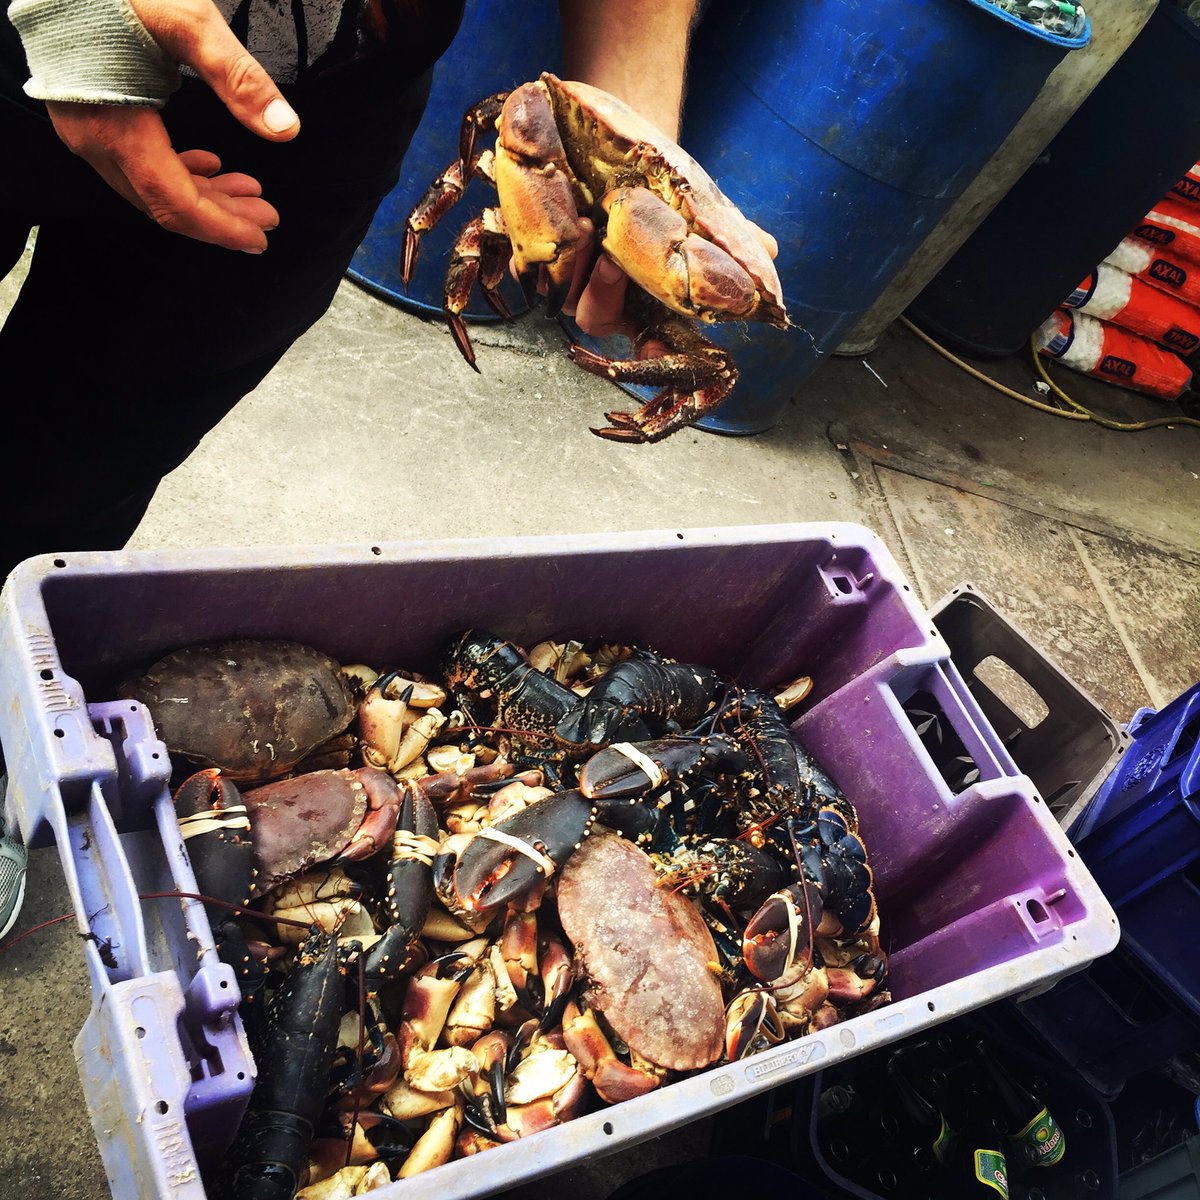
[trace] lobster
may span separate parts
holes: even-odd
[[[217,1194],[224,1200],[292,1200],[306,1165],[308,1150],[325,1101],[327,1079],[336,1053],[338,1028],[343,1008],[344,984],[337,935],[317,930],[302,945],[292,968],[270,1002],[265,1029],[252,1047],[259,1075],[239,1131],[225,1159]]]
[[[579,754],[579,750],[556,733],[556,728],[577,706],[580,698],[571,690],[535,668],[515,645],[483,630],[468,629],[455,636],[442,653],[441,669],[457,705],[471,723],[482,730],[492,726],[509,733],[525,758],[548,767]]]
[[[383,936],[365,955],[365,974],[368,990],[373,993],[384,983],[400,978],[423,961],[419,940],[423,925],[431,907],[434,891],[433,861],[438,852],[438,823],[433,807],[420,786],[406,784],[393,842],[383,907],[387,922]]]
[[[611,668],[589,692],[587,696],[557,722],[554,733],[569,743],[593,749],[623,740],[641,741],[657,735],[691,728],[715,707],[715,698],[721,686],[720,678],[709,668],[665,661],[647,649],[639,649]]]
[[[638,841],[660,842],[663,813],[643,801],[646,793],[688,779],[737,748],[726,738],[681,738],[634,744],[618,743],[594,755],[582,769],[579,789],[562,791],[480,831],[461,850],[454,865],[453,886],[457,903],[469,911],[489,909],[514,901],[539,882],[547,881],[580,846],[597,822]]]

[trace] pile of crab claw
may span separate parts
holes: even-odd
[[[238,1137],[210,1178],[210,1195],[246,1198],[349,1197],[654,1090],[687,1073],[745,1056],[889,1001],[871,873],[853,805],[793,735],[785,713],[812,685],[799,679],[776,694],[735,688],[706,667],[669,661],[644,648],[594,642],[544,642],[527,652],[491,633],[468,629],[442,649],[437,675],[345,665],[296,642],[247,641],[188,647],[164,658],[120,690],[146,704],[177,768],[177,818],[222,959],[234,967],[242,986],[241,1012],[259,1073]]]

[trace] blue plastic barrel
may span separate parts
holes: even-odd
[[[1060,37],[1015,19],[983,0],[772,0],[714,0],[696,34],[681,141],[746,213],[780,241],[778,268],[790,317],[799,328],[784,332],[747,326],[721,327],[714,339],[734,353],[741,376],[733,396],[702,427],[737,435],[770,429],[824,356],[840,344],[1029,108],[1050,72],[1068,51],[1087,45],[1091,26],[1072,39]]]
[[[406,217],[428,186],[456,156],[463,115],[477,100],[538,77],[543,70],[561,71],[562,54],[558,7],[556,0],[526,0],[518,9],[500,0],[467,0],[462,23],[451,47],[435,67],[431,93],[425,114],[406,153],[401,181],[384,200],[351,263],[349,277],[382,297],[414,311],[441,314],[443,290],[450,251],[462,227],[485,207],[496,203],[496,192],[485,180],[472,181],[461,200],[422,241],[416,268],[407,291],[400,278],[400,262]],[[522,291],[510,278],[500,288],[514,315],[527,311]],[[464,313],[469,319],[486,321],[498,319],[475,292]]]
[[[1051,142],[910,305],[906,314],[921,328],[959,353],[988,358],[1005,357],[1025,349],[1033,332],[1200,158],[1200,28],[1165,0],[1153,12],[1143,29]],[[1030,236],[1031,214],[1051,214],[1051,232]]]

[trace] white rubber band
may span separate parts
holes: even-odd
[[[666,782],[667,776],[660,766],[630,743],[615,743],[608,748],[623,755],[643,772],[650,782],[651,787],[658,787]]]
[[[490,839],[510,847],[534,861],[548,878],[555,872],[556,868],[554,861],[523,840],[491,826],[482,828],[476,836]]]
[[[245,806],[238,805],[215,811],[227,814],[223,817],[217,816],[213,810],[177,817],[177,821],[181,834],[185,841],[190,838],[225,829],[250,831],[251,827]]]
[[[396,830],[393,841],[393,859],[416,860],[427,866],[431,866],[440,846],[439,842],[435,839],[408,831]]]

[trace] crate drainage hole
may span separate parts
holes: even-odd
[[[135,1036],[139,1039],[145,1038],[147,1030],[143,1027],[139,1026],[135,1028]]]
[[[1044,922],[1050,919],[1050,915],[1042,903],[1035,899],[1027,899],[1025,902],[1027,909],[1032,919],[1038,923]]]
[[[611,1135],[614,1131],[613,1125],[609,1122],[605,1122],[602,1127],[603,1131],[606,1135]]]
[[[922,690],[913,693],[904,703],[903,709],[939,773],[953,792],[957,794],[978,781],[981,776],[980,768],[948,720],[940,703],[932,693]]]
[[[1049,708],[1040,695],[1025,678],[1006,662],[993,655],[982,659],[974,669],[974,676],[1002,701],[1023,724],[1027,730],[1037,727],[1049,716]]]
[[[165,1114],[169,1111],[169,1103],[163,1100],[160,1100],[155,1103],[155,1109],[160,1115]]]

